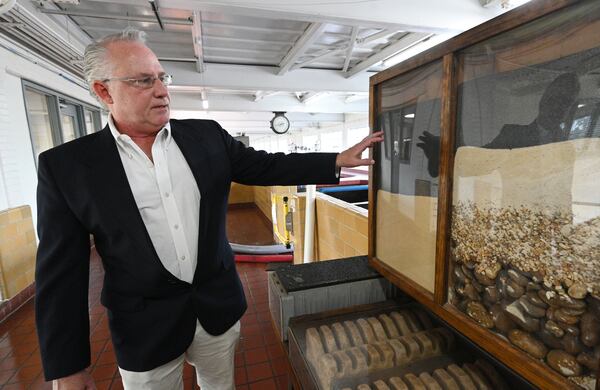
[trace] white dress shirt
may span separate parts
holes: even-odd
[[[157,135],[152,146],[152,162],[142,150],[128,135],[122,134],[118,131],[110,114],[108,120],[109,127],[115,139],[124,169],[137,206],[155,249],[161,262],[168,271],[178,278],[189,283],[192,282],[197,263],[200,195],[198,187],[190,168],[181,151],[171,135],[170,123],[166,124]]]

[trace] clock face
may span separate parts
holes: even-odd
[[[284,133],[288,131],[290,127],[290,123],[288,119],[284,115],[280,114],[281,115],[277,115],[272,119],[271,123],[271,127],[275,132],[280,134]]]

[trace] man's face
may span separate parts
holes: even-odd
[[[141,133],[149,133],[156,132],[169,120],[170,110],[169,106],[170,100],[167,88],[161,81],[156,80],[151,88],[143,89],[127,81],[112,80],[105,83],[112,101],[108,105],[115,121],[119,126],[134,130]],[[143,44],[135,42],[116,42],[108,45],[108,54],[111,67],[110,78],[133,78],[158,77],[165,74],[164,70],[153,52]]]

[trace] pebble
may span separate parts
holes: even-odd
[[[524,310],[518,301],[515,301],[509,305],[505,309],[505,313],[519,326],[525,330],[529,332],[537,332],[540,328],[540,320],[535,318],[530,317],[525,315]]]
[[[485,287],[483,297],[484,301],[494,304],[493,303],[499,302],[497,301],[500,299],[497,287],[494,285],[490,286]]]
[[[559,306],[566,308],[573,309],[584,309],[586,308],[586,304],[584,300],[578,299],[574,299],[567,295],[563,294],[559,294],[559,300],[558,302]]]
[[[464,296],[470,300],[475,301],[479,301],[480,299],[479,293],[473,285],[472,283],[469,283],[465,285],[464,292]]]
[[[474,277],[472,273],[471,269],[470,269],[464,264],[462,264],[461,267],[461,269],[463,273],[467,279],[474,279]]]
[[[568,295],[572,298],[579,299],[584,299],[587,294],[587,290],[586,286],[581,283],[575,283],[569,287],[568,291]]]
[[[494,322],[492,317],[487,310],[481,303],[473,301],[468,303],[466,310],[467,315],[476,321],[480,325],[486,328],[490,329],[494,327]]]
[[[507,281],[506,288],[506,294],[511,297],[516,299],[521,297],[524,293],[525,291],[523,287],[513,280],[511,279]]]
[[[579,317],[570,315],[566,313],[563,309],[558,309],[554,311],[554,320],[565,323],[569,325],[574,325],[578,323],[579,321]]]
[[[543,343],[549,347],[555,349],[561,349],[563,348],[563,344],[562,339],[557,337],[553,335],[545,329],[541,330],[538,334]]]
[[[491,278],[490,278],[486,275],[485,271],[481,270],[483,271],[475,271],[474,274],[476,280],[480,283],[485,286],[490,286],[495,285],[495,280]]]
[[[580,325],[581,335],[581,339],[584,344],[589,347],[593,347],[599,344],[600,340],[600,318],[591,312],[587,312],[582,315]]]
[[[518,284],[523,287],[527,286],[528,282],[529,284],[529,279],[514,269],[509,269],[507,272],[509,277]]]
[[[566,334],[562,339],[563,345],[563,349],[570,354],[575,355],[583,351],[584,347],[578,336],[573,335],[569,334]]]
[[[517,327],[515,323],[504,311],[503,307],[499,304],[495,304],[490,308],[490,312],[492,316],[494,322],[495,328],[504,334],[508,334],[509,331]]]
[[[565,331],[560,327],[559,327],[557,323],[552,320],[547,320],[544,325],[544,329],[548,331],[549,333],[558,338],[563,337],[565,333]]]
[[[591,353],[587,352],[583,352],[578,355],[577,356],[577,362],[585,366],[590,369],[590,370],[595,371],[598,369],[599,365],[599,359],[598,359]]]
[[[500,264],[501,263],[495,262],[490,267],[486,268],[485,273],[488,278],[493,279],[495,280],[499,272],[502,268]]]
[[[546,313],[546,310],[537,306],[533,304],[524,296],[518,299],[521,306],[524,310],[526,314],[533,317],[540,318],[544,317]]]
[[[457,281],[461,283],[462,284],[464,284],[466,280],[466,277],[461,268],[462,267],[454,266],[453,269],[453,275],[455,279],[455,283]]]
[[[532,304],[544,309],[548,308],[548,305],[541,299],[540,298],[537,293],[533,291],[526,292],[526,296],[529,302],[533,303]]]
[[[545,357],[548,351],[545,345],[539,341],[529,334],[520,330],[514,329],[509,332],[508,337],[509,339],[514,345],[528,353],[532,356],[536,358],[541,359]]]
[[[566,314],[572,316],[581,316],[585,311],[585,309],[578,309],[564,308],[564,307],[559,309]]]
[[[548,365],[561,374],[568,377],[581,375],[582,369],[581,365],[577,361],[575,357],[561,350],[553,350],[548,353],[546,360]]]
[[[502,270],[503,271],[500,271],[497,278],[496,279],[496,285],[499,293],[501,297],[505,297],[506,295],[506,288],[508,280],[508,275],[507,277],[506,271]]]
[[[538,284],[543,282],[544,278],[544,274],[540,271],[536,271],[532,273],[532,278],[533,282],[538,283]]]
[[[535,283],[531,282],[529,282],[526,287],[526,291],[539,291],[541,288],[541,286]]]
[[[580,334],[580,330],[579,327],[571,325],[558,321],[557,320],[556,324],[568,334],[572,335],[577,336]]]
[[[544,290],[543,289],[538,291],[538,297],[545,303],[550,306],[558,306],[559,304],[558,294],[556,292],[552,291]]]

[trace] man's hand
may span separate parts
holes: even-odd
[[[53,381],[52,390],[96,390],[96,387],[92,377],[87,371],[84,370],[66,377],[60,378]]]
[[[362,159],[361,156],[364,150],[383,140],[383,131],[378,131],[366,137],[362,141],[337,155],[336,162],[336,168],[348,167],[348,168],[365,165],[373,165],[376,161],[369,159]]]

